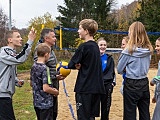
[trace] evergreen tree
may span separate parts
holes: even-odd
[[[99,26],[99,29],[103,29],[104,30],[108,28],[113,30],[114,29],[115,29],[115,26],[113,23],[114,23],[114,18],[110,16],[110,13],[112,5],[114,5],[114,0],[64,0],[65,6],[66,7],[60,6],[58,6],[58,10],[62,15],[61,17],[57,17],[57,19],[63,23],[63,27],[73,28],[77,28],[78,27],[78,23],[83,19],[87,19],[88,18],[96,20]],[[74,46],[74,40],[79,36],[74,32],[67,31],[63,32],[63,37],[64,45],[62,46],[68,47],[67,45],[71,44],[73,48]],[[110,26],[113,25],[114,27],[110,27]],[[112,24],[109,24],[111,23],[112,21]]]
[[[159,22],[160,18],[160,10],[159,8],[160,4],[160,0],[139,0],[139,5],[140,3],[141,7],[138,11],[140,16],[137,19],[137,20],[142,22],[145,25],[147,32],[159,32],[160,30],[160,26]],[[152,42],[153,44],[154,42],[158,37],[158,36],[153,35],[149,35],[149,37]]]

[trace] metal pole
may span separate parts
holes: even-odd
[[[62,28],[60,24],[60,50],[62,50]]]
[[[11,0],[9,0],[9,30],[11,30]]]
[[[61,16],[59,16],[60,20],[59,22],[60,30],[60,50],[62,50],[62,27],[61,23],[62,25],[61,20]]]

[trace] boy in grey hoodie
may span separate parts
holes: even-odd
[[[12,104],[12,97],[15,92],[15,86],[17,81],[16,72],[16,65],[23,63],[27,58],[31,50],[32,44],[36,36],[35,33],[34,29],[32,29],[29,34],[28,37],[29,40],[27,42],[20,53],[18,54],[17,54],[15,49],[22,46],[22,39],[20,33],[16,30],[12,30],[7,32],[5,36],[5,40],[7,41],[7,46],[2,47],[0,51],[0,71],[1,69],[0,76],[0,120],[15,120],[15,117]]]
[[[124,84],[123,94],[124,112],[123,119],[126,120],[136,120],[136,110],[138,106],[139,114],[139,119],[142,120],[150,120],[150,116],[149,109],[150,101],[149,84],[148,80],[147,75],[149,69],[151,57],[151,53],[153,50],[153,48],[150,42],[146,33],[144,25],[140,22],[133,22],[129,28],[129,39],[128,43],[126,47],[122,52],[118,62],[117,69],[117,70],[119,74],[123,74],[125,69],[126,71],[126,80]]]

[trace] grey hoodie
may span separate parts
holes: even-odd
[[[123,74],[124,72],[125,69],[126,71],[126,76],[127,78],[136,79],[141,79],[146,77],[149,69],[151,57],[151,53],[149,49],[141,48],[136,48],[132,55],[130,53],[129,54],[127,49],[123,50],[120,57],[118,61],[117,70],[119,74]]]
[[[155,91],[155,95],[154,95],[156,99],[157,100],[158,100],[158,96],[160,96],[160,60],[158,64],[158,69],[157,76],[154,77],[151,82],[154,84],[156,84]]]
[[[5,46],[1,48],[0,53],[0,97],[10,97],[10,99],[13,95],[15,91],[15,83],[17,78],[16,77],[16,65],[23,63],[28,57],[29,54],[31,50],[31,47],[33,42],[32,40],[28,40],[27,42],[20,53],[18,55],[14,49],[8,46]]]

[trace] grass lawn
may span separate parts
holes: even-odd
[[[25,83],[23,87],[20,88],[16,87],[16,91],[13,97],[13,104],[15,115],[17,120],[36,120],[36,117],[33,105],[32,93],[31,88],[27,79],[29,78],[25,77],[24,79]]]

